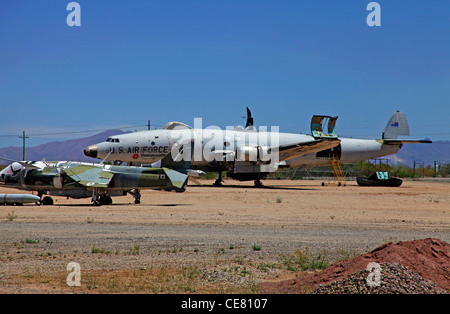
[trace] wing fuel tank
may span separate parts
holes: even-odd
[[[34,203],[40,201],[40,197],[36,196],[37,195],[25,194],[0,194],[0,204],[8,204],[6,205],[15,204]]]

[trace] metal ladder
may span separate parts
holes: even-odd
[[[322,182],[322,185],[333,183],[337,183],[338,186],[346,186],[345,174],[344,173],[341,167],[338,156],[337,155],[333,153],[329,155],[329,159],[333,168],[333,177],[328,177],[326,181],[327,182]]]

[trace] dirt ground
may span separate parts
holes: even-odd
[[[323,259],[329,264],[369,252],[385,243],[430,238],[450,242],[450,182],[442,179],[424,179],[419,181],[407,180],[398,188],[372,187],[359,187],[354,180],[343,186],[331,185],[321,186],[321,180],[265,180],[262,188],[254,188],[252,182],[225,181],[224,187],[211,187],[213,181],[201,180],[191,183],[184,193],[157,191],[143,191],[141,204],[135,205],[132,196],[115,197],[111,206],[92,207],[89,199],[67,199],[54,196],[55,206],[38,206],[31,204],[20,206],[0,206],[0,293],[216,293],[220,292],[241,293],[258,293],[262,282],[277,282],[298,277],[301,272],[297,257],[301,255],[310,260]],[[66,267],[72,261],[81,266],[81,286],[69,287],[66,280],[72,271]],[[17,190],[0,188],[0,193],[23,193]]]

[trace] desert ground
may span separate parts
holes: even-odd
[[[184,193],[178,193],[154,190],[142,191],[141,204],[136,205],[132,196],[114,197],[113,205],[96,207],[90,205],[90,199],[68,199],[54,196],[54,206],[37,206],[31,203],[20,206],[0,206],[0,293],[254,293],[258,293],[260,284],[268,281],[275,282],[297,277],[301,272],[299,258],[331,263],[365,253],[385,243],[430,238],[450,242],[450,180],[437,179],[405,180],[400,187],[361,187],[349,180],[344,187],[333,184],[321,186],[322,180],[265,180],[262,188],[253,188],[253,182],[226,180],[223,187],[212,187],[212,180],[198,180],[191,182]],[[80,264],[81,286],[68,286],[66,279],[72,271],[66,267],[71,261]],[[1,187],[0,193],[30,193]]]

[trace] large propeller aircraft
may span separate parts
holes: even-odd
[[[169,122],[161,129],[144,131],[119,135],[110,137],[104,142],[89,146],[84,151],[86,156],[120,162],[147,164],[158,166],[158,161],[170,152],[172,153],[178,151],[173,149],[173,144],[178,143],[184,159],[190,161],[192,169],[207,172],[219,172],[219,177],[214,185],[221,185],[222,181],[221,175],[223,171],[227,171],[227,176],[239,180],[254,180],[256,186],[262,185],[261,180],[270,172],[277,170],[280,163],[296,157],[329,149],[338,146],[340,141],[334,133],[334,129],[337,117],[315,116],[311,135],[286,133],[278,133],[278,127],[272,127],[270,131],[263,127],[258,130],[254,127],[249,109],[247,108],[248,114],[246,128],[240,127],[227,127],[226,131],[215,127],[202,128],[197,118],[194,122],[194,128],[179,122]],[[183,146],[191,149],[193,144],[193,151],[188,149],[183,150]],[[191,145],[184,145],[184,143],[191,143]]]
[[[271,132],[264,130],[256,130],[249,108],[247,108],[247,120],[245,129],[241,128],[228,129],[224,131],[213,128],[192,128],[180,122],[170,122],[160,130],[153,130],[117,135],[109,138],[104,142],[89,146],[84,151],[86,156],[97,158],[105,158],[112,161],[158,165],[157,161],[164,157],[172,148],[172,144],[194,141],[194,147],[199,148],[194,152],[191,167],[205,172],[218,172],[219,176],[214,185],[221,185],[221,177],[222,171],[226,171],[228,177],[241,181],[254,180],[256,186],[262,185],[261,181],[269,172],[276,171],[280,166],[296,168],[305,168],[325,165],[329,165],[333,157],[341,163],[349,163],[376,158],[397,153],[404,143],[431,143],[431,140],[409,140],[397,139],[401,135],[409,135],[409,127],[405,116],[402,112],[398,111],[393,114],[384,130],[380,139],[368,139],[338,138],[334,131],[337,117],[318,115],[314,115],[311,120],[311,135]]]

